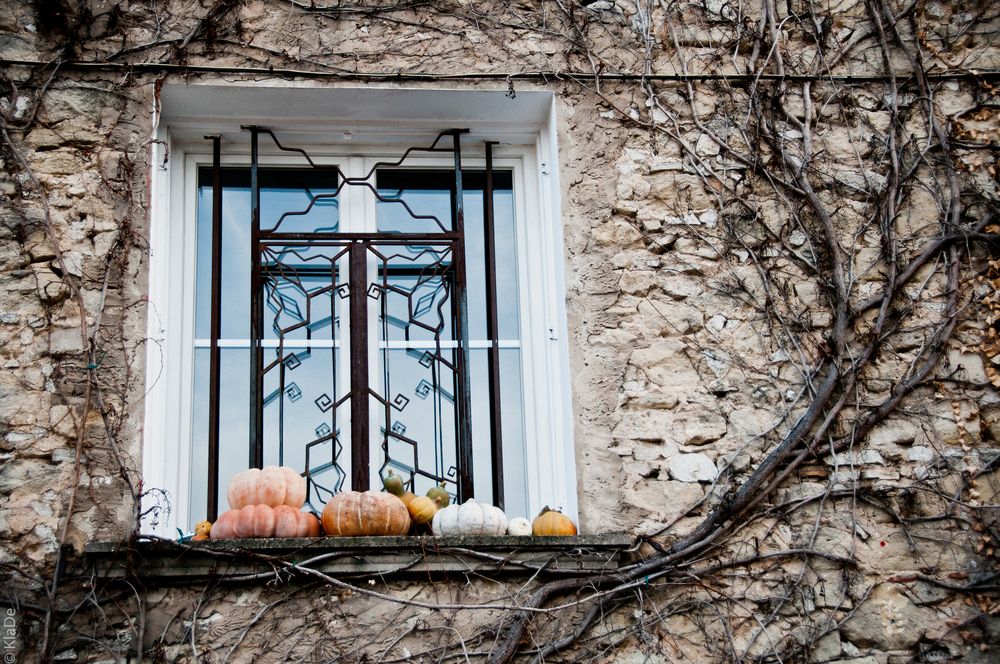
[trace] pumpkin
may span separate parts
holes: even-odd
[[[204,520],[195,524],[194,531],[193,541],[203,541],[209,539],[212,526],[211,522]]]
[[[272,509],[269,505],[249,505],[239,509],[232,509],[223,513],[211,527],[211,539],[290,537],[317,537],[320,533],[319,520],[311,513],[303,512],[285,504]]]
[[[410,530],[411,520],[407,509],[398,497],[388,493],[372,491],[361,492],[347,491],[334,495],[324,508],[322,515],[323,528],[328,536],[382,536],[405,535]]]
[[[275,521],[273,508],[266,505],[248,505],[238,509],[232,509],[220,516],[217,522],[216,539],[245,538],[264,538],[273,536]]]
[[[320,523],[316,516],[310,513],[301,511],[286,505],[273,508],[275,518],[274,537],[317,537],[320,533]]]
[[[508,522],[507,533],[512,536],[528,536],[532,535],[532,525],[525,517],[515,517]]]
[[[389,469],[386,476],[382,480],[383,486],[387,492],[397,496],[402,496],[404,492],[404,484],[402,478],[394,474],[393,470]]]
[[[538,517],[536,517],[532,523],[532,533],[537,536],[571,536],[577,534],[577,529],[573,521],[558,511],[544,507]]]
[[[507,529],[507,519],[502,510],[486,503],[480,503],[470,499],[461,505],[451,505],[437,511],[432,521],[432,530],[435,535],[503,535]]]
[[[290,467],[266,466],[262,469],[251,468],[236,474],[230,481],[227,494],[231,509],[240,509],[249,505],[267,505],[273,507],[285,504],[299,510],[303,506],[306,496],[306,479]]]
[[[439,510],[436,504],[431,498],[424,496],[419,497],[415,497],[407,504],[407,508],[411,517],[416,524],[425,524],[431,521],[434,515]]]
[[[450,497],[445,487],[444,481],[428,490],[427,497],[432,499],[436,503],[439,508],[444,508],[448,506],[450,502]]]
[[[410,502],[417,497],[413,493],[409,491],[405,491],[403,494],[398,496],[403,503],[408,507]]]

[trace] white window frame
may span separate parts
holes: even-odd
[[[194,140],[182,123],[157,116],[151,184],[147,377],[143,433],[143,487],[165,491],[171,514],[143,520],[143,532],[169,537],[192,526],[191,517],[199,513],[189,502],[194,352],[197,168],[211,164],[211,142]],[[513,170],[518,279],[521,326],[522,389],[529,518],[545,505],[557,507],[576,519],[577,497],[563,275],[563,237],[559,211],[559,188],[555,138],[555,101],[551,100],[547,119],[536,128],[532,143],[495,146],[494,169]],[[302,145],[321,158],[319,163],[339,163],[350,170],[386,157],[398,157],[400,150],[354,145]],[[483,168],[482,147],[463,139],[463,168]],[[427,167],[448,165],[438,159],[413,157],[403,166]],[[223,157],[223,165],[250,163],[248,157],[233,153]],[[399,133],[409,146],[426,144],[404,130]],[[302,163],[292,158],[267,156],[267,163]],[[281,136],[281,118],[267,124]],[[225,118],[226,126],[238,125],[239,118]],[[462,125],[457,122],[440,125],[439,129]],[[143,508],[156,501],[152,495]]]

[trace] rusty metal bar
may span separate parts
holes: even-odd
[[[454,230],[459,236],[455,249],[455,298],[457,302],[457,329],[458,337],[456,401],[458,457],[458,495],[460,503],[474,496],[473,452],[472,447],[470,357],[468,344],[469,336],[467,290],[467,281],[461,151],[461,135],[469,130],[452,129],[454,157],[454,173],[455,179],[452,204],[453,208]]]
[[[212,140],[213,159],[212,198],[212,244],[210,346],[209,406],[208,419],[208,478],[206,518],[210,521],[216,521],[218,507],[219,467],[220,389],[220,350],[218,342],[221,334],[221,304],[222,216],[223,196],[221,172],[221,136],[214,135],[205,137]]]
[[[357,240],[372,240],[377,241],[381,244],[397,244],[402,245],[414,243],[443,243],[458,239],[459,235],[453,232],[429,233],[331,233],[325,232],[293,233],[262,231],[258,236],[262,242],[274,244],[279,243],[304,242],[308,244],[315,244],[323,242],[333,242],[341,244]]]
[[[251,372],[250,397],[250,445],[249,466],[259,468],[263,466],[263,374],[261,370],[263,363],[263,351],[261,343],[263,336],[264,310],[263,284],[261,279],[260,206],[259,161],[258,139],[259,129],[255,127],[249,127],[251,134],[251,290],[250,298],[251,306],[250,335]]]
[[[488,350],[487,365],[490,400],[489,407],[490,420],[493,504],[502,509],[504,508],[504,484],[501,409],[498,307],[497,294],[497,272],[495,250],[493,151],[494,141],[485,141],[485,148],[484,219],[484,249],[486,265],[486,309],[487,339],[491,342]]]
[[[351,396],[351,490],[364,491],[369,489],[369,378],[367,300],[367,251],[365,242],[357,241],[351,244],[349,258],[350,344]]]

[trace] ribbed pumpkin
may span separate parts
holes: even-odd
[[[532,534],[536,536],[571,536],[577,534],[577,529],[574,523],[567,517],[560,512],[545,507],[532,523]]]
[[[492,505],[477,502],[472,498],[461,505],[450,505],[437,511],[434,516],[431,527],[434,534],[439,536],[450,535],[502,535],[506,533],[507,525],[507,520],[503,511]]]
[[[249,505],[267,505],[273,507],[285,504],[299,510],[303,506],[306,496],[306,479],[290,467],[266,466],[262,469],[253,468],[238,473],[230,480],[227,495],[231,509],[239,509]]]
[[[323,528],[328,536],[381,536],[406,535],[411,526],[411,520],[407,508],[399,498],[389,493],[370,491],[362,492],[347,491],[334,495],[324,508],[322,515]]]
[[[286,505],[273,508],[275,519],[274,537],[318,537],[320,533],[320,523],[318,518],[311,513],[301,511]]]
[[[212,534],[214,539],[220,539],[265,538],[273,536],[275,520],[273,508],[266,505],[248,505],[239,509],[232,509],[222,514],[214,525]]]
[[[249,505],[239,509],[228,510],[222,514],[212,526],[210,535],[211,539],[261,538],[279,537],[317,537],[320,533],[320,522],[314,515],[286,505],[273,508],[267,505]]]

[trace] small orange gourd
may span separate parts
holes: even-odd
[[[212,523],[206,520],[195,523],[193,541],[204,541],[210,539],[210,535],[212,526]]]
[[[532,523],[532,534],[536,536],[571,536],[577,534],[577,529],[573,521],[557,510],[552,510],[546,506]]]

